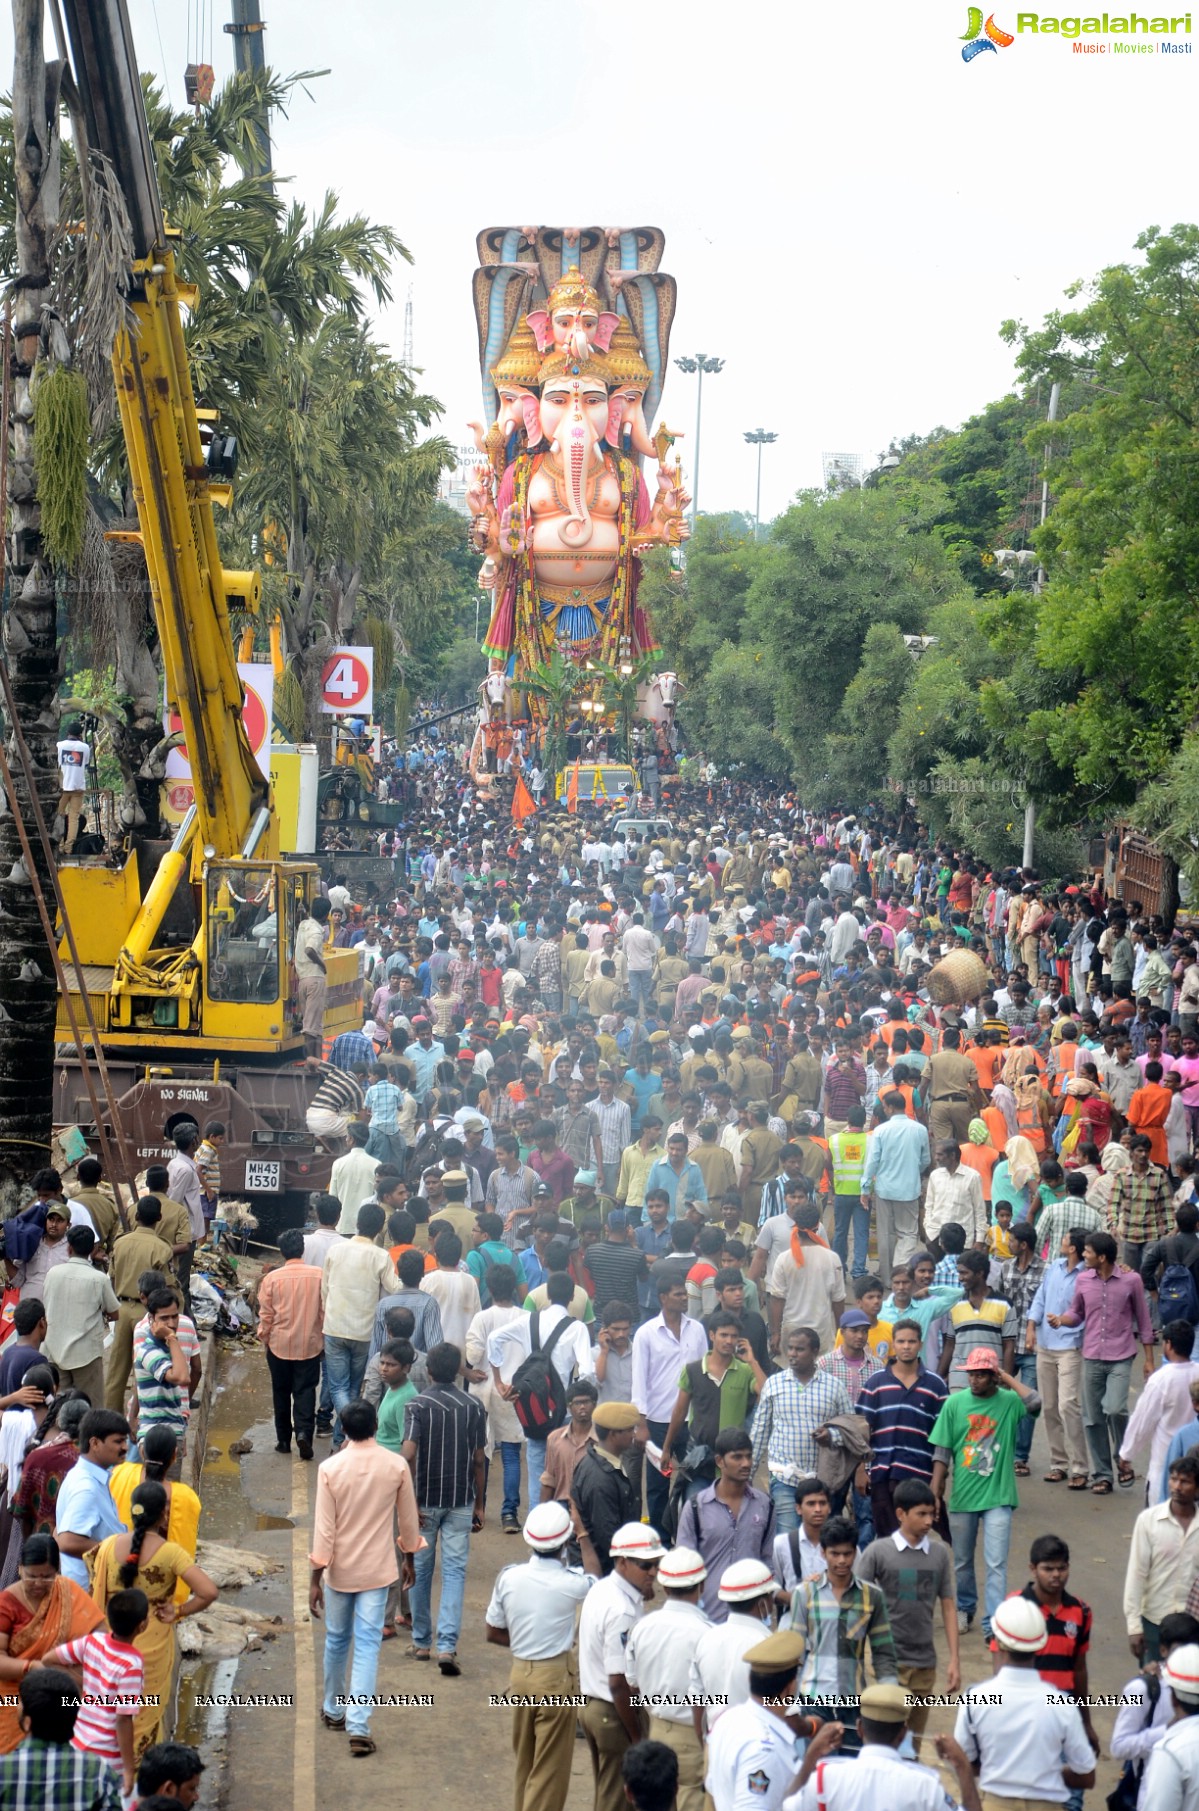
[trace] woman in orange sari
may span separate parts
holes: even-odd
[[[31,1670],[43,1665],[43,1656],[57,1646],[82,1637],[104,1624],[104,1613],[83,1588],[61,1576],[58,1543],[47,1534],[29,1536],[21,1548],[18,1582],[0,1593],[0,1753],[10,1753],[24,1740],[16,1685]]]

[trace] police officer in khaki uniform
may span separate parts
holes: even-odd
[[[646,1737],[648,1720],[643,1709],[632,1704],[632,1690],[625,1672],[627,1643],[631,1630],[654,1595],[656,1569],[666,1551],[654,1527],[631,1521],[615,1531],[609,1546],[615,1569],[593,1586],[584,1604],[579,1626],[579,1676],[584,1698],[582,1724],[591,1759],[595,1784],[594,1811],[624,1811],[626,1804],[621,1769],[628,1748]]]
[[[555,1703],[554,1698],[570,1699],[579,1692],[573,1653],[576,1609],[596,1581],[564,1563],[565,1551],[574,1531],[570,1514],[560,1502],[552,1501],[536,1506],[526,1518],[522,1535],[534,1554],[525,1564],[504,1567],[497,1578],[486,1614],[486,1640],[512,1650],[509,1691],[537,1702],[518,1705],[513,1712],[513,1746],[515,1758],[515,1811],[563,1811],[569,1790],[576,1715],[573,1703]]]
[[[119,1316],[115,1325],[106,1374],[105,1406],[120,1411],[132,1362],[134,1328],[145,1311],[139,1292],[139,1278],[145,1270],[168,1271],[172,1261],[172,1249],[158,1235],[162,1212],[156,1196],[145,1196],[137,1203],[135,1228],[114,1240],[110,1264],[110,1278],[119,1303]]]

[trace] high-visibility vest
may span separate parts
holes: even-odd
[[[1017,1127],[1018,1135],[1025,1137],[1033,1144],[1034,1148],[1040,1150],[1045,1148],[1045,1134],[1040,1112],[1039,1100],[1034,1100],[1030,1105],[1017,1107]]]
[[[866,1131],[847,1130],[832,1135],[828,1141],[833,1170],[834,1190],[837,1195],[860,1195],[868,1140]]]
[[[1074,1075],[1076,1058],[1079,1047],[1078,1042],[1070,1043],[1063,1041],[1056,1046],[1055,1054],[1058,1067],[1053,1080],[1052,1093],[1059,1097],[1066,1082]]]

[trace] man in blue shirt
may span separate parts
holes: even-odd
[[[1069,1475],[1071,1489],[1084,1490],[1090,1468],[1081,1404],[1083,1326],[1056,1325],[1062,1315],[1070,1311],[1081,1270],[1086,1235],[1084,1229],[1070,1229],[1061,1238],[1061,1256],[1048,1263],[1029,1308],[1024,1338],[1026,1350],[1036,1350],[1036,1383],[1043,1402],[1043,1423],[1049,1442],[1051,1461],[1050,1481],[1059,1482]]]
[[[673,1221],[689,1202],[694,1201],[706,1206],[708,1198],[702,1171],[688,1156],[686,1134],[674,1133],[667,1139],[667,1157],[654,1163],[648,1174],[646,1183],[647,1197],[652,1190],[662,1190],[666,1193],[669,1205],[668,1220]]]
[[[642,1118],[648,1109],[650,1100],[661,1088],[661,1075],[651,1068],[651,1050],[643,1043],[637,1050],[633,1066],[627,1069],[623,1079],[633,1089],[634,1099],[631,1104],[632,1120],[632,1130],[634,1137],[639,1133]]]
[[[918,1121],[907,1117],[905,1097],[897,1091],[882,1094],[881,1104],[887,1119],[869,1138],[861,1188],[862,1206],[875,1209],[878,1245],[878,1266],[882,1277],[890,1277],[894,1261],[907,1260],[919,1247],[918,1217],[922,1178],[932,1165],[927,1129]]]
[[[427,1017],[419,1016],[412,1021],[417,1041],[408,1045],[404,1054],[413,1072],[413,1092],[419,1102],[423,1102],[432,1089],[437,1065],[445,1059],[445,1050],[443,1044],[433,1038],[431,1022]]]
[[[674,1248],[670,1225],[672,1217],[670,1197],[665,1188],[652,1188],[647,1187],[644,1206],[646,1218],[634,1228],[634,1242],[647,1259],[647,1275],[638,1284],[638,1298],[643,1318],[649,1318],[657,1308],[655,1287],[651,1280],[655,1263],[670,1254]]]
[[[125,1459],[130,1433],[129,1424],[122,1415],[110,1409],[91,1409],[81,1422],[79,1438],[80,1456],[63,1480],[56,1503],[56,1536],[61,1556],[61,1571],[87,1591],[90,1587],[84,1556],[96,1549],[105,1538],[125,1531],[109,1486],[109,1471]]]

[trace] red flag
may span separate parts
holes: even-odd
[[[522,776],[518,774],[516,778],[511,811],[512,818],[519,825],[529,816],[534,814],[537,808],[533,797]]]

